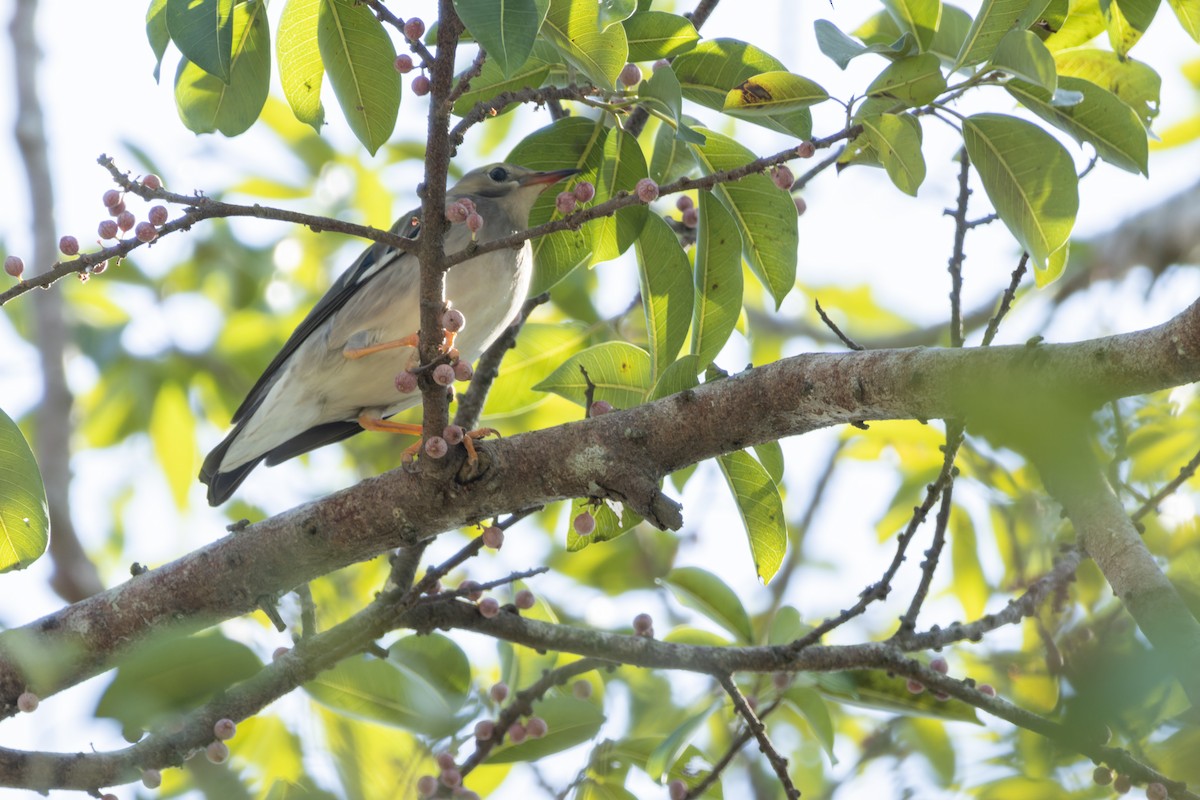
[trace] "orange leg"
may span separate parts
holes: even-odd
[[[422,429],[421,425],[413,423],[404,423],[370,417],[365,414],[361,414],[356,421],[366,430],[387,432],[396,434],[421,435]]]
[[[468,463],[473,464],[477,462],[478,458],[473,439],[481,439],[489,435],[501,436],[498,430],[491,428],[481,428],[475,430],[469,431],[464,434],[463,444],[467,450],[468,454]]]
[[[419,333],[414,333],[399,339],[380,343],[360,348],[352,348],[348,346],[343,349],[343,354],[347,359],[356,360],[372,354],[402,347],[409,347],[416,348],[419,344]],[[454,342],[456,338],[456,332],[444,331],[444,340],[440,349],[442,353],[450,353],[456,358],[458,353],[452,353]]]

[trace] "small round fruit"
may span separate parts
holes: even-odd
[[[912,694],[919,694],[924,692],[925,688],[923,684],[916,680],[911,678],[907,680],[906,685],[907,690]]]
[[[794,200],[797,213],[797,216],[801,216],[807,211],[807,202],[801,197],[795,197]]]
[[[678,197],[676,201],[676,207],[680,212],[684,212],[693,207],[694,203],[692,199],[689,195],[683,194]]]
[[[448,364],[440,364],[434,368],[432,375],[433,379],[438,385],[445,386],[449,386],[454,382],[455,378],[454,368]]]
[[[1152,782],[1146,786],[1146,794],[1147,800],[1167,800],[1168,796],[1168,791],[1164,784],[1157,782]]]
[[[653,624],[652,617],[646,613],[640,613],[633,618],[633,628],[636,634],[644,634],[652,629]]]
[[[523,589],[518,591],[514,597],[514,603],[518,609],[527,610],[533,608],[536,602],[536,598],[533,592],[527,589]]]
[[[460,426],[451,424],[445,427],[443,431],[443,438],[446,440],[447,444],[452,446],[460,444],[465,438],[464,429]]]
[[[456,768],[456,762],[454,756],[446,750],[437,755],[436,761],[440,769],[444,770]]]
[[[136,219],[132,212],[122,210],[116,217],[117,224],[121,231],[126,232],[132,229],[136,223]]]
[[[1112,771],[1108,768],[1103,766],[1097,766],[1093,772],[1093,780],[1095,784],[1102,786],[1109,785],[1113,779]]]
[[[574,186],[573,191],[576,200],[581,203],[587,203],[595,197],[595,187],[590,181],[582,181]]]
[[[404,34],[407,39],[415,41],[419,39],[424,34],[426,29],[425,24],[420,18],[415,17],[408,20],[403,27]]]
[[[97,232],[100,238],[104,240],[116,238],[119,230],[117,222],[111,219],[101,221],[98,225]]]
[[[228,760],[230,753],[228,746],[222,741],[214,741],[209,744],[206,749],[206,756],[209,761],[214,764],[221,764]]]
[[[115,205],[109,207],[110,216],[114,217],[118,217],[126,211],[126,205],[123,199]]]
[[[18,696],[17,703],[18,710],[23,713],[32,713],[37,710],[40,703],[39,697],[34,692],[26,691]]]
[[[464,206],[467,210],[468,214],[472,213],[476,211],[476,207],[472,199],[468,197],[461,197],[457,202]]]
[[[107,208],[112,208],[122,201],[122,195],[119,191],[112,189],[105,191],[102,197],[103,205]]]
[[[528,733],[526,726],[519,722],[514,722],[509,728],[507,732],[508,739],[514,744],[519,744],[527,739]]]
[[[482,595],[482,587],[477,581],[471,580],[464,580],[459,586],[459,590],[465,593],[467,598],[473,601],[478,600]]]
[[[483,546],[497,550],[502,547],[504,539],[504,533],[502,529],[496,526],[488,526],[482,533]]]
[[[527,735],[532,739],[539,739],[546,735],[548,731],[548,725],[545,720],[539,717],[533,716],[528,719],[525,724]]]
[[[60,238],[59,247],[60,251],[65,255],[72,256],[78,254],[79,250],[79,243],[76,237],[70,235],[66,235]]]
[[[611,413],[614,409],[612,405],[607,401],[603,400],[599,400],[593,402],[589,408],[589,416],[593,417]]]
[[[473,376],[473,369],[470,363],[463,361],[459,361],[454,365],[455,377],[457,381],[470,381]]]
[[[442,313],[441,324],[446,331],[457,332],[461,330],[465,327],[466,319],[464,313],[457,309],[449,308]]]
[[[290,648],[281,646],[275,649],[272,654],[272,661],[276,661],[290,652]]]
[[[791,170],[785,165],[778,165],[771,170],[771,177],[776,186],[782,190],[789,191],[795,180],[795,177]]]
[[[1119,795],[1128,793],[1132,787],[1132,780],[1127,774],[1118,774],[1113,781],[1113,790]]]
[[[398,392],[408,394],[417,390],[418,382],[417,376],[411,372],[406,371],[398,374],[395,379],[395,386]]]
[[[815,145],[810,141],[805,141],[798,146],[796,150],[798,156],[805,159],[810,158],[815,154],[816,150]]]
[[[438,790],[438,783],[437,778],[431,775],[424,775],[417,781],[417,791],[420,796],[425,798],[429,798],[434,796]]]
[[[482,720],[475,725],[474,732],[475,738],[480,741],[487,741],[491,739],[495,730],[495,724],[493,720]]]
[[[657,183],[649,178],[643,178],[637,182],[635,189],[635,193],[643,203],[649,203],[658,198],[659,190]]]
[[[466,221],[466,225],[472,234],[476,234],[483,227],[484,221],[483,217],[476,212],[472,212],[468,217]]]
[[[169,216],[168,210],[165,206],[159,205],[151,207],[148,213],[148,219],[151,224],[158,226],[165,224]]]
[[[414,68],[414,63],[412,57],[407,54],[400,54],[395,58],[394,65],[396,71],[402,74],[406,74]]]
[[[448,221],[454,224],[465,222],[471,212],[465,204],[460,201],[449,204],[447,207],[446,214]]]
[[[696,208],[691,208],[683,212],[682,217],[682,221],[684,225],[690,228],[697,228],[699,220],[698,211]]]
[[[577,200],[573,192],[563,191],[556,196],[555,203],[556,210],[561,214],[567,215],[573,212],[576,208]]]
[[[667,59],[663,58],[655,61],[652,66],[653,71],[657,71],[661,69],[666,68],[670,66],[670,63]]]
[[[494,702],[501,703],[507,699],[509,692],[509,687],[504,682],[498,682],[491,687],[489,691],[490,697]]]
[[[14,255],[10,255],[5,258],[4,267],[6,272],[12,277],[19,278],[23,274],[24,268],[23,260],[19,257]]]
[[[154,225],[148,222],[142,222],[137,224],[135,231],[135,235],[141,242],[150,242],[157,238],[157,231]]]
[[[418,96],[424,96],[430,93],[431,87],[431,81],[426,75],[418,75],[413,80],[411,84],[411,88],[414,94]]]
[[[155,174],[147,174],[142,180],[143,185],[148,189],[155,190],[162,188],[162,182],[159,176]]]
[[[155,789],[161,786],[162,779],[162,775],[160,771],[156,769],[145,769],[142,774],[142,782],[145,787],[149,789]]]
[[[992,685],[988,684],[982,684],[977,687],[979,692],[985,695],[992,697],[996,697],[996,690]]]
[[[575,517],[572,524],[575,532],[580,536],[589,536],[594,532],[596,525],[594,516],[588,511],[584,511]]]
[[[223,718],[214,723],[214,736],[218,739],[224,741],[228,740],[234,737],[236,733],[236,723],[230,719]]]
[[[627,87],[633,87],[640,83],[642,79],[642,73],[640,68],[635,64],[631,63],[627,63],[619,74],[619,78],[620,83]]]
[[[424,445],[424,450],[426,454],[435,459],[439,459],[445,456],[448,451],[448,445],[442,437],[436,436],[427,438]]]
[[[492,597],[487,597],[478,602],[478,607],[482,616],[489,619],[495,617],[499,614],[500,608],[499,601]]]
[[[593,687],[589,681],[581,679],[575,681],[572,686],[572,692],[575,697],[581,699],[587,699],[591,697],[593,693]]]
[[[670,800],[684,800],[687,798],[689,791],[687,784],[681,779],[675,779],[670,782],[668,786]]]
[[[452,789],[461,785],[462,781],[462,776],[460,771],[455,768],[444,769],[440,774],[439,780],[443,785]]]
[[[931,660],[929,665],[931,669],[942,674],[948,674],[949,668],[948,663],[944,657],[936,657]]]

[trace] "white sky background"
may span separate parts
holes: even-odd
[[[274,151],[279,140],[254,130],[236,139],[190,134],[177,119],[171,88],[177,53],[168,50],[160,86],[152,80],[153,57],[144,35],[145,3],[44,1],[38,25],[46,55],[40,80],[51,145],[59,232],[77,235],[86,250],[104,213],[99,196],[112,185],[95,159],[103,151],[125,169],[137,167],[120,143],[131,140],[164,165],[163,178],[174,191],[216,190],[236,180],[245,168],[276,169],[286,179],[291,157]],[[927,324],[948,318],[946,261],[951,249],[952,221],[939,215],[955,198],[954,132],[930,119],[924,127],[929,174],[916,200],[898,193],[881,170],[854,168],[836,177],[831,170],[807,190],[808,213],[800,219],[800,282],[807,285],[870,283],[880,301]],[[154,566],[224,535],[222,517],[206,508],[199,483],[186,518],[173,509],[147,443],[132,443],[112,453],[75,459],[77,521],[86,546],[98,547],[106,536],[114,472],[130,470],[146,475],[126,517],[130,557]],[[863,466],[853,485],[837,484],[807,544],[815,560],[843,564],[849,551],[879,557],[859,559],[851,575],[811,566],[794,580],[790,599],[813,619],[844,606],[853,592],[877,576],[893,545],[877,543],[873,525],[894,489],[890,466]],[[864,86],[885,64],[879,57],[862,57],[843,73],[817,51],[812,22],[823,17],[849,32],[877,7],[872,3],[725,0],[702,30],[705,37],[732,36],[753,42],[842,99]],[[1000,342],[1018,342],[1037,332],[1061,341],[1141,327],[1164,320],[1200,294],[1200,280],[1187,271],[1151,291],[1149,303],[1140,302],[1148,282],[1143,274],[1068,304],[1050,330],[1041,330],[1036,300],[1025,302],[1002,328]],[[1077,233],[1086,237],[1194,182],[1199,174],[1196,148],[1152,154],[1150,180],[1101,164],[1083,184]],[[754,611],[764,603],[732,503],[706,496],[697,478],[684,497],[688,539],[679,562],[720,569]],[[0,183],[6,190],[0,237],[4,251],[25,255],[28,273],[38,273],[47,266],[32,264],[24,176],[12,138],[15,105],[7,30],[0,42]],[[83,688],[48,700],[38,715],[0,724],[0,745],[49,749],[114,748],[122,745],[114,731],[104,728],[67,734],[57,725],[91,711],[95,696]],[[1150,32],[1134,52],[1163,75],[1163,109],[1157,129],[1193,112],[1199,99],[1178,74],[1178,65],[1199,52],[1164,5]],[[967,244],[964,307],[970,309],[1000,294],[1015,263],[1018,249],[1000,224],[972,231]],[[18,340],[0,313],[0,404],[15,418],[37,401],[36,362],[32,348]],[[24,573],[0,576],[0,625],[21,624],[61,606],[45,586],[51,567],[46,558]],[[142,346],[153,350],[172,340],[166,323],[187,323],[190,338],[202,345],[219,320],[181,308],[166,315],[132,298],[141,318]],[[787,508],[794,518],[836,431],[785,442],[793,489]],[[288,479],[301,473],[284,467],[257,471],[243,489],[256,500],[279,511],[308,496]],[[427,104],[407,91],[407,75],[397,138],[420,138]],[[626,303],[637,280],[630,262],[604,267],[614,286],[606,300],[615,311]],[[150,273],[167,270],[186,244],[185,237],[173,237],[137,257]],[[751,125],[741,125],[738,139],[764,154],[789,145],[789,141]],[[326,135],[341,149],[356,146],[328,91]],[[814,136],[828,135],[844,126],[840,105],[828,102],[814,110]],[[394,212],[416,204],[414,164],[396,174]],[[511,545],[486,567],[498,573],[527,566],[535,554]],[[624,625],[638,609],[596,601],[596,624]],[[238,221],[238,232],[268,240],[280,234],[280,223]],[[396,14],[434,19],[434,2],[392,2]],[[313,459],[330,467],[329,490],[350,480],[331,452]],[[546,113],[521,115],[510,140],[550,121]],[[958,618],[958,604],[944,601],[924,614],[925,621]],[[735,340],[721,361],[730,369],[748,361],[746,348]],[[813,299],[793,292],[781,314],[806,313]],[[69,373],[79,394],[95,377],[76,363]],[[1004,111],[1012,105],[1000,89],[983,100]],[[14,0],[0,0],[0,20],[11,20]],[[542,584],[550,596],[565,597],[552,577]],[[480,164],[467,141],[463,166]],[[980,216],[986,200],[977,190],[972,216]],[[1090,154],[1068,141],[1081,166]],[[717,113],[693,108],[702,119],[717,121]],[[796,341],[785,352],[801,352],[812,344]],[[287,639],[260,643],[266,653]],[[1120,302],[1127,292],[1138,293],[1134,304]],[[348,262],[330,266],[332,279]],[[125,577],[106,575],[111,586]],[[273,20],[284,3],[275,0]],[[797,175],[809,164],[796,162]]]

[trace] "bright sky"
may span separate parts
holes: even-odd
[[[213,190],[228,184],[247,166],[289,169],[288,156],[272,152],[277,140],[253,131],[236,139],[191,135],[177,119],[170,85],[177,53],[168,51],[161,86],[151,79],[152,56],[144,35],[144,4],[43,1],[39,29],[46,56],[41,79],[51,141],[59,232],[76,234],[86,248],[103,213],[99,196],[112,185],[95,161],[100,152],[114,155],[122,168],[135,168],[122,142],[133,141],[165,166],[162,176],[172,190]],[[810,285],[868,282],[884,302],[927,323],[947,317],[945,264],[951,247],[951,224],[937,216],[955,197],[952,131],[934,123],[925,126],[929,175],[917,200],[902,197],[879,170],[857,168],[817,181],[806,195],[809,210],[801,220],[800,282]],[[862,22],[867,3],[742,2],[722,3],[702,33],[749,39],[841,98],[864,85],[883,67],[879,58],[861,58],[843,73],[817,51],[812,31],[814,18],[827,18],[848,32]],[[1150,180],[1102,165],[1084,184],[1077,232],[1090,234],[1197,180],[1195,148],[1152,156]],[[157,565],[223,534],[221,518],[204,506],[198,484],[194,514],[179,518],[150,474],[126,514],[127,534],[139,561]],[[834,560],[849,547],[890,556],[875,540],[874,523],[892,488],[888,467],[880,464],[854,487],[838,487],[810,545],[815,557]],[[689,532],[700,536],[685,552],[687,562],[702,565],[730,560],[745,569],[726,570],[752,606],[761,599],[732,507],[693,489],[684,499],[688,520],[723,520]],[[7,35],[0,42],[0,175],[10,198],[0,219],[0,241],[6,251],[24,255],[30,273],[46,267],[32,264],[23,174],[13,142],[14,102]],[[1107,316],[1097,317],[1091,305],[1073,304],[1048,337],[1061,339],[1135,328],[1163,320],[1200,293],[1200,280],[1184,275],[1152,293],[1149,305],[1126,310],[1106,302]],[[75,493],[80,531],[93,548],[107,536],[114,458],[133,469],[152,458],[147,444],[131,444],[114,453],[77,459]],[[1161,68],[1164,104],[1160,127],[1193,112],[1199,100],[1177,73],[1177,65],[1197,51],[1165,8],[1136,53]],[[46,748],[118,747],[120,741],[108,730],[89,731],[85,739],[46,726],[46,718],[67,719],[93,702],[84,690],[48,700],[36,719],[10,720],[0,727],[0,744]],[[964,304],[970,309],[1000,293],[1015,262],[1015,246],[999,224],[971,233]],[[6,320],[0,317],[0,404],[15,417],[38,400],[34,350],[17,340]],[[20,609],[10,602],[0,607],[0,623],[17,625],[60,606],[44,587],[50,566],[45,559],[23,574],[2,576],[4,598],[24,598]],[[854,576],[807,568],[798,596],[813,615],[836,609]],[[787,443],[789,470],[805,488],[834,437],[826,433]],[[289,485],[287,468],[258,471],[245,490],[280,510],[304,497]],[[131,298],[145,319],[139,325],[142,346],[152,350],[171,340],[167,324],[178,316]],[[412,139],[424,128],[424,102],[405,92],[399,130]],[[147,271],[166,271],[182,245],[168,240],[139,258]],[[764,154],[788,143],[751,125],[741,127],[738,138]],[[1038,330],[1039,314],[1017,314],[1002,334],[1002,341],[1020,341]],[[414,204],[415,169],[394,174],[395,212]],[[838,131],[844,123],[836,103],[815,108],[815,136]],[[354,144],[330,96],[327,136],[341,147]],[[433,19],[433,2],[394,2],[396,13]],[[331,489],[350,480],[331,454],[313,456],[331,468]],[[627,608],[597,607],[598,624],[621,624]],[[70,370],[74,388],[83,392],[96,376],[76,363]],[[251,236],[275,237],[279,229],[273,222],[240,224]],[[1100,290],[1107,300],[1145,287],[1136,277],[1120,287]],[[198,345],[220,320],[193,315]],[[784,314],[803,313],[812,300],[795,293],[784,306]],[[497,571],[529,563],[526,549],[520,565],[511,553],[495,562]],[[879,505],[863,502],[862,485],[878,485]],[[730,364],[745,363],[745,351],[735,341],[727,357]],[[544,114],[523,116],[526,131],[549,122]],[[625,286],[633,273],[616,266],[604,268]],[[10,20],[14,0],[0,0],[0,19]],[[787,499],[793,514],[806,499],[805,490]],[[862,583],[877,573],[876,564],[866,563]],[[1082,166],[1087,157],[1070,142]],[[613,305],[625,303],[621,288]],[[272,4],[273,19],[284,4]],[[332,276],[346,265],[331,265]]]

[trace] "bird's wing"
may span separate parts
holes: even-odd
[[[281,373],[284,363],[319,326],[340,309],[368,282],[405,253],[385,243],[375,243],[364,251],[352,265],[338,278],[297,327],[264,371],[232,417],[232,422],[237,423],[254,411],[263,400]],[[399,218],[390,231],[407,239],[416,239],[420,230],[419,208]]]

